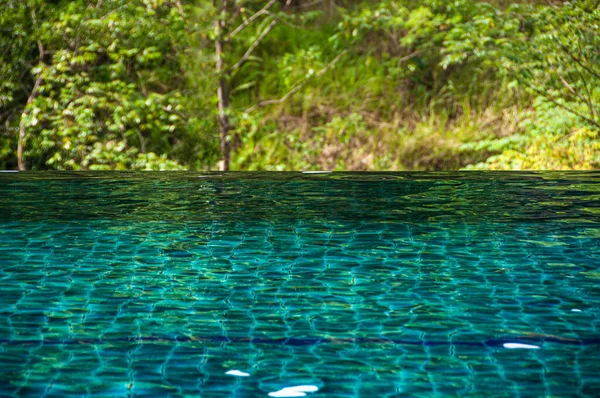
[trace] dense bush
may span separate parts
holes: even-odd
[[[491,168],[557,169],[598,167],[600,160],[600,1],[561,2],[476,1],[468,0],[288,1],[231,0],[220,10],[207,0],[77,0],[73,1],[5,0],[0,12],[0,118],[0,168],[16,168],[20,135],[24,166],[35,169],[137,169],[216,168],[221,157],[219,146],[219,120],[226,116],[230,129],[226,140],[232,148],[231,169],[268,170],[324,168],[361,170]],[[229,102],[219,118],[216,91],[220,81],[226,89]],[[222,40],[222,72],[215,72],[215,40]],[[220,32],[214,23],[224,20]]]

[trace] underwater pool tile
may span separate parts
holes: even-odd
[[[243,174],[199,179],[195,173],[150,174],[125,182],[110,174],[58,174],[15,173],[0,178],[0,390],[14,396],[262,396],[298,385],[318,385],[319,391],[297,393],[324,397],[490,395],[594,396],[600,388],[600,335],[599,218],[590,208],[600,207],[600,197],[593,193],[600,180],[600,173],[512,173],[385,174],[334,174],[326,176],[291,174]],[[231,370],[250,373],[247,378],[225,374]]]

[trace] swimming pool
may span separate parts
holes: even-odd
[[[504,396],[597,396],[600,392],[600,172],[333,173],[329,174],[273,173],[30,173],[0,173],[0,396],[162,396],[245,397],[249,396],[366,397],[475,395]]]

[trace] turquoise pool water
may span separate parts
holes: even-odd
[[[319,397],[492,396],[598,396],[600,392],[600,173],[466,173],[329,174],[73,173],[0,173],[0,396],[129,396],[258,397],[271,395]],[[301,384],[312,388],[283,390]]]

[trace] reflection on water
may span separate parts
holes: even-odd
[[[0,173],[0,366],[0,390],[13,396],[149,395],[370,397],[472,395],[596,395],[600,388],[600,337],[598,333],[600,310],[600,173],[345,173],[303,174],[123,173]]]

